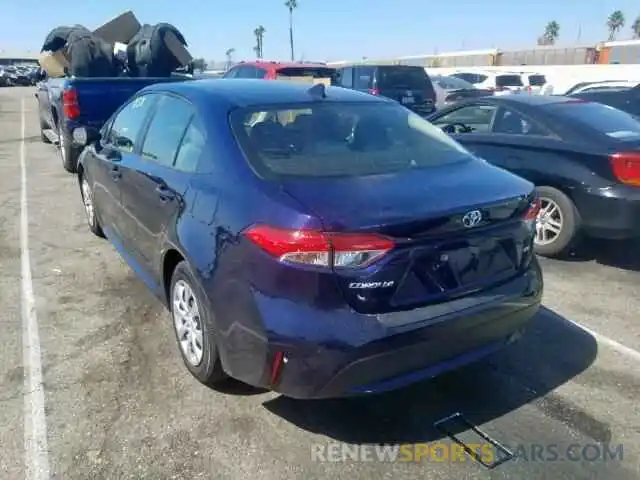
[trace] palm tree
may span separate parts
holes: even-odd
[[[557,21],[550,21],[545,28],[544,35],[547,39],[549,45],[554,45],[557,40],[559,36],[560,26]]]
[[[623,12],[619,10],[615,10],[608,18],[607,23],[607,27],[609,31],[609,36],[608,40],[610,41],[614,40],[617,33],[625,24],[625,18]]]
[[[636,39],[640,38],[640,16],[638,16],[634,21],[634,22],[631,27],[633,34],[634,38]]]
[[[264,34],[266,30],[263,25],[259,25],[253,32],[256,38],[256,46],[254,50],[256,54],[259,59],[263,58],[263,40]]]
[[[235,48],[229,48],[225,53],[225,55],[227,59],[226,66],[226,70],[229,70],[231,67],[233,63],[232,61],[232,57],[235,52]]]
[[[297,0],[286,0],[285,5],[289,12],[289,29],[290,45],[291,61],[293,62],[295,58],[294,53],[293,27],[293,12],[298,6]]]
[[[543,35],[539,37],[537,41],[538,45],[553,45],[556,41],[559,36],[560,25],[555,21],[550,21],[545,27]]]

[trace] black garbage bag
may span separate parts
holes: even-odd
[[[69,61],[68,74],[79,77],[110,77],[117,76],[118,72],[117,64],[114,60],[113,47],[109,44],[95,35],[83,25],[75,25],[71,27],[63,26],[55,28],[48,34],[42,47],[42,51],[57,51],[63,49]]]
[[[68,37],[67,42],[66,52],[69,59],[69,64],[68,74],[79,77],[114,77],[118,75],[118,71],[117,64],[114,59],[113,46],[95,35],[85,28],[79,28],[73,30]]]
[[[50,31],[46,37],[40,52],[48,51],[53,52],[59,50],[65,46],[68,38],[73,29],[78,27],[63,26],[59,26]]]
[[[167,46],[165,37],[169,32],[173,33],[180,43],[186,47],[187,44],[183,35],[175,26],[167,23],[159,23],[155,25],[144,24],[127,46],[127,54],[129,74],[134,77],[169,77],[181,64]]]

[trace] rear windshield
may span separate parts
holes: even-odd
[[[522,80],[520,75],[497,75],[496,78],[496,87],[510,87],[523,86]]]
[[[276,75],[280,76],[293,77],[299,77],[322,78],[334,78],[335,73],[335,69],[327,67],[287,67],[285,68],[278,69]]]
[[[631,115],[622,111],[609,106],[598,103],[576,100],[563,103],[556,103],[548,105],[546,108],[571,118],[576,121],[612,138],[622,141],[636,141],[640,140],[640,123]]]
[[[270,178],[291,177],[347,177],[392,173],[444,165],[468,160],[472,158],[471,154],[437,127],[399,105],[382,103],[327,103],[318,104],[302,104],[253,109],[239,109],[232,112],[230,118],[232,129],[245,156],[259,175]]]
[[[546,79],[544,75],[529,75],[528,78],[530,87],[531,86],[544,86],[546,82]]]
[[[474,73],[468,73],[463,72],[459,73],[455,73],[450,76],[464,80],[473,84],[480,83],[484,82],[489,77],[486,75]]]
[[[424,68],[420,67],[379,67],[377,78],[377,87],[383,89],[402,89],[431,90],[432,88],[430,80]]]
[[[475,89],[474,85],[463,79],[451,76],[441,76],[437,77],[434,77],[435,82],[443,89]]]

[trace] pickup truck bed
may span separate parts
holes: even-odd
[[[39,83],[36,97],[38,101],[42,142],[55,144],[58,148],[63,166],[68,172],[76,172],[77,158],[82,150],[72,145],[72,130],[79,126],[88,126],[100,129],[111,116],[125,101],[142,88],[155,83],[182,81],[188,80],[189,77],[176,76],[167,78],[60,78],[52,79]]]

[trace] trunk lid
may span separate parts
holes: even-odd
[[[473,161],[394,174],[359,177],[305,180],[285,180],[282,184],[284,190],[314,212],[329,231],[375,233],[393,238],[396,247],[378,262],[360,269],[334,269],[338,284],[351,308],[364,313],[378,313],[410,309],[431,303],[438,303],[498,284],[518,274],[531,252],[531,229],[521,219],[531,203],[533,187],[530,183],[503,170],[480,161]],[[482,219],[475,225],[479,211]]]

